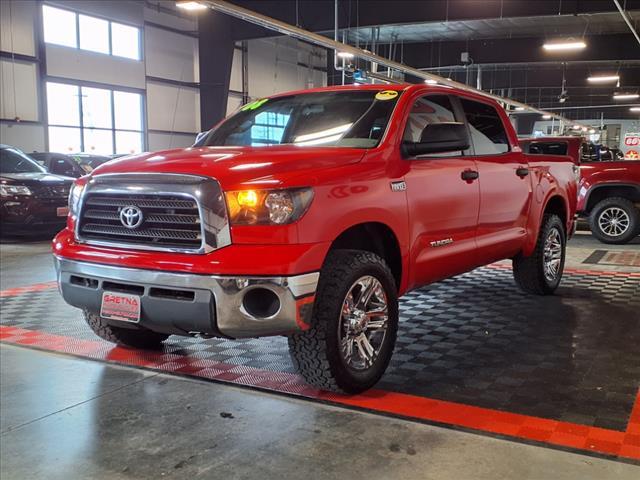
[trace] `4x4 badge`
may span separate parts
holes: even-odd
[[[396,192],[401,191],[405,191],[407,188],[405,181],[394,181],[390,183],[391,189],[392,191]]]

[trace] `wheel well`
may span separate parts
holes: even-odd
[[[620,197],[625,198],[635,203],[640,202],[640,188],[629,185],[628,186],[620,185],[615,186],[608,186],[594,187],[592,191],[589,194],[585,208],[585,212],[590,212],[598,203],[606,198],[613,197]]]
[[[399,243],[394,233],[387,225],[376,222],[370,222],[356,225],[351,227],[340,234],[334,241],[331,246],[331,250],[340,249],[355,249],[373,252],[385,260],[393,275],[397,286],[399,289],[402,276],[402,260]]]
[[[558,215],[561,219],[566,229],[567,222],[567,212],[565,203],[562,197],[558,196],[553,196],[555,197],[550,198],[545,208],[544,214],[550,213]]]

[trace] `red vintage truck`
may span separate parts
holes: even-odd
[[[201,138],[193,147],[139,155],[109,162],[74,183],[67,226],[52,242],[61,293],[68,303],[84,310],[87,322],[101,338],[138,348],[156,346],[170,335],[240,338],[286,334],[294,364],[308,382],[323,389],[346,392],[360,392],[375,384],[390,362],[398,326],[398,297],[411,290],[502,259],[513,259],[514,278],[523,291],[549,295],[558,287],[563,271],[566,239],[572,233],[577,194],[576,172],[568,156],[524,155],[505,111],[494,100],[446,87],[421,85],[335,87],[284,94],[250,103]]]
[[[588,220],[592,234],[603,243],[612,244],[626,244],[640,235],[640,161],[623,160],[613,161],[597,161],[582,154],[584,142],[583,137],[575,136],[573,137],[546,137],[522,140],[521,145],[525,153],[538,154],[565,154],[573,158],[576,165],[580,165],[581,175],[578,191],[577,211],[578,215]]]

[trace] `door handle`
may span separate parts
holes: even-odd
[[[479,178],[479,174],[477,171],[471,170],[464,170],[461,174],[461,178],[466,181],[470,183]]]
[[[521,167],[516,169],[516,175],[522,178],[523,178],[529,174],[529,169],[524,167]]]

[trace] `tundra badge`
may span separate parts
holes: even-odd
[[[453,239],[451,238],[447,238],[441,240],[431,241],[430,244],[433,247],[438,247],[447,245],[453,243]]]
[[[397,192],[401,191],[405,191],[407,188],[405,181],[392,181],[390,185],[392,191]]]

